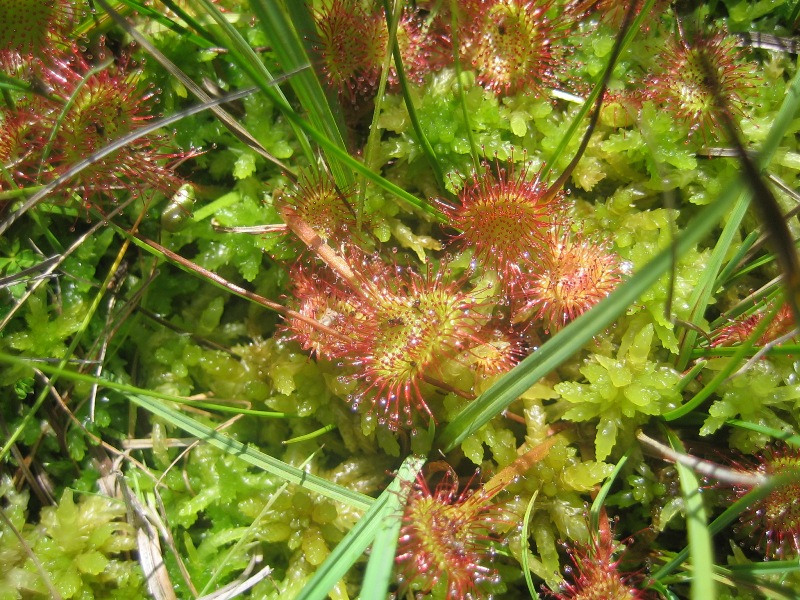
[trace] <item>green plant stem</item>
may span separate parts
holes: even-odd
[[[457,79],[457,89],[458,99],[465,125],[466,133],[469,144],[473,165],[473,169],[476,173],[479,170],[481,159],[478,147],[472,130],[470,117],[466,102],[466,95],[464,91],[463,78],[463,70],[461,62],[460,49],[460,43],[458,33],[458,25],[459,9],[457,0],[450,0],[451,23],[450,23],[452,35],[453,55],[454,66]]]
[[[529,544],[530,521],[539,490],[536,490],[532,495],[524,514],[522,527],[521,546],[522,560],[520,561],[522,567],[529,593],[530,593],[532,600],[540,600],[532,580],[530,572],[528,555],[530,551]]]
[[[29,359],[0,352],[0,363],[32,368],[34,367],[40,371],[51,376],[51,382],[58,378],[63,378],[71,381],[92,384],[98,384],[107,389],[116,391],[126,395],[140,395],[181,405],[185,404],[189,406],[203,404],[202,402],[174,395],[137,387],[133,385],[116,382],[69,370],[65,366],[59,366],[59,363],[51,364],[33,359]],[[256,411],[257,416],[292,417],[296,416],[289,413],[269,413],[265,411]],[[245,410],[242,414],[247,414],[250,412]]]
[[[696,473],[678,461],[675,465],[678,475],[684,502],[690,555],[692,559],[693,575],[690,586],[692,598],[702,598],[706,600],[714,600],[716,593],[714,582],[712,575],[714,561],[713,556],[711,535],[707,524],[707,513],[701,492],[702,488]],[[685,454],[685,448],[676,434],[665,427],[661,427],[667,435],[672,450]]]
[[[324,600],[335,583],[340,580],[373,541],[388,519],[395,519],[399,518],[398,509],[401,505],[400,494],[404,487],[410,488],[410,483],[424,464],[424,459],[410,455],[403,463],[394,481],[372,504],[368,511],[341,541],[325,561],[317,570],[311,580],[303,589],[296,600]],[[387,551],[392,539],[396,540],[396,534],[392,536],[390,531],[384,531],[381,535],[386,546],[380,548],[380,557],[370,576],[375,578],[373,589],[377,590],[382,588],[381,582],[388,568]],[[362,598],[386,598],[386,593],[373,596],[362,595]]]
[[[299,20],[308,28],[313,22],[307,4],[296,0],[250,0],[250,5],[263,31],[272,44],[272,48],[284,70],[311,64],[310,58],[287,17],[287,4],[292,7],[291,14],[295,20]],[[341,117],[342,111],[333,98],[328,97],[316,73],[311,69],[305,70],[289,82],[301,104],[307,112],[314,130],[331,146],[347,154],[344,130]],[[264,67],[233,27],[223,22],[224,18],[208,0],[200,0],[226,30],[230,39],[237,45],[238,53],[249,62],[255,61],[253,69],[248,69],[253,80],[262,90],[269,79],[263,75]],[[329,167],[339,188],[346,189],[353,185],[354,180],[347,164],[342,162],[337,153],[332,153],[329,147],[323,146]],[[307,135],[320,142],[295,120],[290,119],[310,165],[316,165],[314,153],[306,139]],[[288,111],[294,114],[285,97],[275,89],[267,93],[273,101],[279,100],[278,106],[285,115]]]
[[[692,308],[688,321],[699,327],[712,295],[716,290],[716,282],[722,263],[730,248],[737,233],[742,220],[747,212],[749,201],[747,197],[741,197],[729,216],[721,234],[718,239],[711,256],[704,270],[701,282],[695,287],[688,303]],[[692,328],[685,328],[679,342],[679,353],[676,368],[682,371],[687,367],[691,350],[697,340],[697,331]]]
[[[392,60],[392,49],[396,42],[396,34],[402,7],[402,2],[395,3],[395,14],[390,13],[388,4],[384,2],[385,12],[389,35],[389,44],[384,57],[376,95],[374,102],[374,109],[367,139],[364,150],[364,162],[371,169],[375,170],[380,167],[380,154],[381,132],[378,124],[384,101],[389,72]],[[356,228],[361,231],[368,187],[361,182],[357,189]]]
[[[708,525],[708,530],[711,536],[715,536],[736,519],[738,515],[756,505],[774,491],[782,487],[800,482],[800,469],[793,468],[772,477],[743,496],[726,509],[723,513]],[[656,581],[662,581],[685,561],[690,555],[690,548],[687,546],[653,574],[652,578]]]
[[[587,114],[606,86],[609,73],[606,72],[600,82],[596,84],[576,115],[571,124],[550,157],[543,166],[541,176],[544,181],[552,169],[557,163]],[[621,54],[629,45],[639,30],[645,17],[651,10],[655,0],[646,0],[639,13],[634,19],[622,38],[617,55]],[[609,68],[613,68],[613,63]]]
[[[396,37],[396,32],[399,20],[402,13],[402,4],[401,0],[395,0],[395,15],[390,9],[389,0],[382,0],[391,36],[391,49],[394,59],[394,63],[404,101],[412,126],[426,158],[433,171],[440,189],[444,191],[444,177],[439,160],[433,148],[425,135],[418,118],[409,87],[408,81],[406,77],[399,46]]]
[[[133,394],[127,394],[128,399],[135,404],[164,419],[197,438],[254,466],[279,477],[284,480],[359,510],[368,510],[376,501],[365,495],[340,486],[288,464],[240,442],[172,408],[166,404],[150,397]]]
[[[600,515],[606,500],[611,491],[612,486],[617,479],[630,458],[633,449],[629,449],[617,462],[612,472],[606,480],[595,498],[592,504],[589,515],[589,523],[591,532],[599,531],[600,525]]]
[[[723,369],[719,371],[709,383],[688,402],[677,408],[664,414],[663,418],[667,421],[672,421],[681,418],[698,407],[733,373],[740,367],[742,359],[751,351],[755,343],[767,329],[780,307],[775,306],[771,311],[770,315],[762,320],[750,335],[745,343],[738,347],[730,360]]]

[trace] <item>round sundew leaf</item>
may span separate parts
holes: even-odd
[[[51,36],[59,35],[72,19],[74,8],[71,0],[4,0],[0,5],[0,67],[4,64],[14,64],[17,57],[44,56],[51,42]]]

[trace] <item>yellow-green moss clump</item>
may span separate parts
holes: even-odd
[[[24,598],[52,598],[55,590],[63,599],[139,599],[147,595],[141,568],[128,554],[137,548],[134,528],[126,521],[126,509],[122,501],[99,495],[82,495],[76,503],[72,490],[65,490],[56,506],[43,508],[39,524],[26,523],[28,494],[16,492],[10,478],[4,477],[0,483],[0,496],[5,504],[4,513],[8,520],[0,522],[0,600],[14,600]]]

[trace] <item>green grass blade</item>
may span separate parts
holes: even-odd
[[[589,95],[585,100],[581,108],[575,116],[571,124],[551,156],[545,163],[542,170],[541,178],[546,181],[547,176],[559,161],[564,151],[576,133],[604,86],[602,78],[593,88]],[[647,0],[633,20],[623,38],[619,54],[621,55],[639,31],[645,17],[650,12],[655,0]]]
[[[397,543],[402,521],[403,510],[417,474],[425,463],[425,459],[417,457],[409,457],[404,463],[392,485],[399,489],[389,497],[385,510],[385,518],[379,528],[372,545],[371,553],[362,585],[361,598],[383,598],[387,597],[394,567]]]
[[[758,569],[759,565],[735,565],[723,568],[715,567],[715,579],[735,589],[741,594],[746,591],[752,593],[759,594],[755,597],[773,600],[797,600],[798,596],[796,591],[790,587],[781,585],[774,581],[776,575],[781,575],[785,578],[800,569],[796,562],[787,564],[788,561],[775,561],[777,564],[775,569]],[[770,576],[773,581],[765,578]]]
[[[767,253],[750,260],[738,270],[730,275],[728,282],[731,282],[744,276],[754,271],[762,268],[775,262],[776,258],[775,254]],[[721,273],[720,280],[722,275]]]
[[[313,23],[306,4],[297,0],[290,0],[291,8],[291,19],[287,12],[286,3],[274,0],[251,0],[250,5],[258,20],[260,26],[266,36],[272,43],[272,47],[282,68],[290,70],[303,65],[314,64],[299,38],[292,20],[297,20],[301,30],[306,31]],[[306,69],[297,77],[292,79],[290,83],[300,103],[308,115],[312,125],[318,131],[333,145],[342,150],[347,150],[341,126],[341,111],[338,106],[333,109],[316,73],[313,69]],[[349,187],[353,182],[351,171],[344,167],[340,158],[326,150],[327,162],[338,185],[343,188]]]
[[[220,44],[228,49],[230,58],[244,70],[258,87],[263,90],[272,87],[273,76],[256,53],[237,30],[210,0],[191,0],[197,5],[217,23],[228,39],[229,44]],[[308,161],[313,164],[315,158],[312,148],[303,132],[293,123],[293,127],[298,140]],[[279,106],[288,106],[288,102],[280,89],[271,89],[268,95],[272,98],[280,98]],[[308,63],[301,66],[301,71],[305,71]]]
[[[763,434],[785,442],[785,443],[794,447],[800,447],[800,435],[796,434],[792,434],[756,423],[752,423],[735,419],[727,421],[728,425],[745,429]]]
[[[284,10],[307,56],[311,59],[313,64],[318,64],[322,59],[319,50],[317,27],[312,8],[313,2],[304,1],[302,2],[291,2],[283,2]],[[329,105],[338,119],[343,117],[339,114],[341,107],[337,103],[329,102]]]
[[[403,481],[411,481],[422,464],[421,459],[412,456],[406,459],[400,469],[396,478],[373,503],[368,511],[334,549],[299,595],[296,600],[324,600],[333,586],[342,578],[355,562],[362,557],[366,549],[373,541],[386,520],[398,511],[398,497],[402,489]],[[368,596],[362,593],[361,598],[386,598],[385,593],[381,596]]]
[[[417,115],[408,81],[406,77],[399,46],[396,37],[396,32],[402,9],[401,3],[397,2],[394,14],[390,7],[389,0],[382,0],[387,20],[387,25],[391,34],[391,51],[401,91],[411,124],[424,155],[433,171],[440,189],[444,190],[445,181],[440,162],[434,149],[425,135]]]
[[[791,356],[800,353],[800,345],[796,344],[781,344],[777,346],[765,347],[754,346],[745,354],[748,358],[753,356],[758,352],[762,352],[762,356],[768,357],[773,356]],[[692,351],[692,358],[713,358],[731,356],[737,356],[740,351],[741,346],[730,346],[732,347],[697,348]]]
[[[282,444],[287,445],[297,443],[314,439],[336,429],[336,425],[332,424],[329,424],[307,434],[297,436],[283,441]]]
[[[183,399],[183,404],[218,413],[226,413],[240,415],[246,415],[257,416],[267,418],[277,418],[281,419],[292,418],[299,418],[297,414],[272,411],[265,411],[254,409],[248,409],[241,406],[237,406],[204,401]]]
[[[521,538],[522,542],[522,550],[521,565],[529,592],[531,596],[532,600],[539,600],[539,597],[534,586],[530,572],[528,555],[530,551],[529,548],[529,533],[530,521],[535,503],[538,496],[538,489],[533,494],[529,502],[524,515],[522,527],[522,534]]]
[[[98,383],[107,389],[114,390],[126,394],[139,394],[180,404],[193,402],[182,397],[146,389],[131,385],[108,380],[85,374],[72,371],[63,366],[59,366],[31,358],[12,355],[0,352],[0,363],[2,363],[24,367],[35,368],[48,375],[61,377],[70,381],[81,382],[89,384]]]
[[[6,73],[0,71],[0,89],[17,91],[24,93],[37,93],[49,98],[47,94],[41,90],[37,90],[35,86],[32,83],[13,77]],[[13,99],[9,101],[13,104]]]
[[[173,0],[161,0],[163,4],[173,12],[185,23],[203,37],[208,40],[213,44],[215,44],[214,38],[205,25],[199,22],[179,5]]]
[[[754,576],[760,576],[774,574],[782,574],[800,571],[800,562],[796,559],[792,560],[778,560],[761,563],[742,564],[732,565],[725,568],[734,573],[748,573]]]
[[[716,597],[715,584],[713,576],[714,561],[711,535],[708,525],[707,513],[701,492],[701,483],[696,473],[688,467],[680,463],[676,463],[675,467],[678,473],[681,488],[684,499],[684,506],[690,554],[692,561],[691,597],[706,600],[712,600]],[[672,431],[666,430],[671,447],[678,452],[685,453],[685,449],[679,438]]]
[[[722,265],[739,230],[740,225],[747,211],[749,202],[747,197],[742,197],[731,213],[719,237],[701,277],[693,291],[688,304],[692,307],[688,322],[699,326],[709,304],[710,299],[716,290],[716,284]],[[677,369],[682,371],[686,368],[691,357],[691,351],[695,344],[698,333],[694,328],[685,328],[679,343],[679,354],[677,364]]]
[[[769,326],[780,308],[776,305],[750,334],[745,342],[739,346],[735,347],[735,352],[728,362],[692,399],[675,409],[664,414],[663,418],[667,421],[672,421],[681,418],[698,407],[714,393],[722,383],[726,381],[731,374],[741,367],[743,358],[752,353],[753,347]]]
[[[630,457],[632,449],[629,449],[620,459],[615,466],[612,472],[602,486],[594,500],[590,509],[590,531],[595,532],[599,531],[600,525],[600,514],[613,485]]]
[[[301,130],[324,150],[331,164],[338,162],[352,171],[360,175],[397,198],[442,222],[446,222],[444,215],[427,201],[416,197],[376,173],[357,159],[353,158],[340,142],[329,137],[325,130],[306,120],[293,109],[283,95],[272,86],[272,79],[262,74],[267,70],[259,62],[261,75],[248,70],[257,87],[266,94],[293,126]],[[266,17],[275,16],[285,23],[285,17],[274,3],[264,0],[252,0],[254,9],[259,15],[262,8]],[[257,57],[234,29],[230,35],[235,36],[234,41],[245,46],[240,48],[241,52],[247,52],[250,60],[257,60]],[[210,4],[208,0],[193,0],[205,4]],[[231,49],[232,58],[236,56],[235,49]],[[312,156],[308,162],[314,162]],[[219,17],[224,23],[224,16]],[[215,8],[215,13],[220,13]]]
[[[275,476],[328,498],[345,504],[359,510],[368,510],[374,501],[370,497],[332,483],[323,478],[310,474],[240,442],[155,399],[143,395],[125,394],[131,402],[203,441]]]
[[[657,591],[661,596],[667,600],[681,600],[680,598],[663,584],[660,582],[652,582],[649,587],[649,588]]]
[[[193,33],[164,14],[163,9],[156,10],[137,1],[131,0],[121,0],[122,4],[134,10],[139,17],[146,17],[166,28],[179,35],[184,39],[188,40],[200,48],[205,49],[211,48],[215,46],[214,42],[191,16],[169,0],[163,0],[166,5],[177,14],[189,25],[202,34],[199,36]]]
[[[760,232],[756,230],[751,232],[747,236],[742,242],[739,249],[729,261],[725,267],[721,271],[714,286],[717,289],[734,278],[739,277],[742,273],[738,271],[734,273],[742,260],[760,236]],[[743,268],[747,268],[748,265]]]
[[[798,15],[800,15],[800,1],[796,2],[795,1],[794,8],[793,6],[790,16],[789,14],[788,22],[793,23],[798,19]]]
[[[800,468],[792,468],[770,478],[732,504],[708,526],[710,535],[717,535],[743,512],[756,505],[775,490],[800,482]],[[662,581],[678,567],[689,557],[690,549],[686,547],[651,576],[656,581]]]
[[[311,126],[286,104],[281,104],[280,100],[273,96],[270,98],[278,104],[286,118],[299,126],[316,142],[330,154],[334,155],[344,164],[360,175],[404,202],[441,222],[448,221],[441,212],[427,201],[416,197],[400,187],[374,172],[359,161],[350,156],[349,153],[332,143],[320,132]],[[274,91],[268,87],[265,91],[270,95]]]
[[[540,379],[567,360],[595,335],[613,322],[671,267],[673,249],[666,249],[601,302],[574,321],[535,351],[457,415],[445,428],[440,439],[441,446],[446,452],[452,450],[467,437],[504,410],[519,396]],[[684,253],[706,236],[726,214],[739,193],[742,183],[738,180],[730,183],[715,201],[707,206],[686,228],[676,241],[678,254]]]

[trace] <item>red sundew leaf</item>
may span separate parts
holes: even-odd
[[[16,70],[26,61],[36,58],[47,59],[58,43],[62,45],[68,31],[76,17],[75,3],[71,0],[3,0],[0,4],[0,70]]]
[[[751,506],[740,515],[741,526],[740,531],[770,558],[781,558],[800,555],[800,504],[796,501],[800,494],[800,483],[796,482],[777,488],[761,500]],[[754,471],[761,475],[771,477],[800,467],[800,450],[782,443],[776,443],[768,446],[753,456],[737,462],[735,466],[741,470]],[[741,486],[735,489],[736,496],[742,497],[752,490],[752,487]]]
[[[674,115],[676,119],[687,123],[692,131],[700,131],[704,137],[718,132],[721,126],[718,106],[714,97],[715,91],[709,86],[706,69],[713,69],[718,83],[718,92],[726,101],[729,110],[741,113],[743,104],[743,92],[757,83],[755,72],[747,62],[741,60],[742,52],[737,47],[734,38],[727,36],[723,30],[709,35],[699,35],[690,43],[682,39],[672,39],[660,53],[656,73],[646,81],[647,97]]]
[[[100,70],[93,69],[74,48],[71,54],[54,59],[44,72],[44,77],[68,104],[62,118],[58,118],[55,109],[37,126],[43,138],[56,134],[41,146],[46,147],[46,159],[52,170],[45,174],[55,179],[89,156],[104,148],[110,142],[143,127],[151,119],[149,108],[153,92],[140,90],[137,72],[126,72],[124,68],[111,66]],[[178,188],[182,182],[168,164],[190,155],[168,147],[164,139],[154,134],[140,137],[116,151],[88,165],[68,183],[78,190],[87,204],[97,203],[113,190],[120,189],[141,192],[147,189],[158,190],[166,195]]]
[[[324,240],[334,239],[341,241],[348,240],[357,233],[357,222],[354,211],[348,203],[348,199],[352,194],[337,187],[332,177],[324,173],[318,174],[305,174],[300,177],[295,185],[277,198],[277,204],[280,212],[285,215],[285,221],[296,220],[303,221],[309,226]]]
[[[512,94],[521,91],[529,91],[540,96],[555,83],[559,60],[560,48],[556,45],[568,29],[568,22],[555,22],[548,14],[553,6],[552,0],[500,0],[493,2],[470,0],[461,6],[461,52],[476,70],[478,82],[485,87],[497,93]]]
[[[467,279],[445,282],[446,268],[428,269],[423,276],[410,268],[387,264],[378,256],[368,256],[352,248],[346,259],[336,255],[337,262],[346,264],[347,274],[295,267],[290,274],[298,313],[307,319],[287,318],[286,329],[290,337],[319,356],[336,361],[350,374],[342,377],[357,384],[350,398],[355,408],[365,401],[380,423],[393,430],[413,426],[415,410],[427,419],[434,418],[421,387],[426,382],[459,393],[445,382],[437,382],[441,365],[449,359],[457,359],[469,348],[488,342],[481,326],[485,318],[477,309],[482,304],[466,289]],[[314,326],[313,322],[325,325],[327,332]]]
[[[717,331],[713,336],[712,347],[727,346],[744,343],[767,315],[771,313],[770,305],[749,316],[737,319],[729,323]],[[796,326],[791,307],[784,303],[775,315],[765,331],[757,341],[756,345],[763,346],[792,331]]]
[[[529,168],[525,165],[517,170],[511,157],[504,168],[498,164],[496,175],[488,163],[484,163],[484,172],[474,174],[465,184],[458,196],[459,205],[440,204],[452,227],[461,232],[454,237],[459,245],[465,248],[473,248],[475,260],[485,269],[493,269],[497,271],[506,289],[513,287],[519,279],[520,266],[531,261],[533,256],[547,243],[547,232],[564,217],[566,204],[564,192],[553,193],[540,178],[537,172],[533,178],[528,177]]]
[[[319,50],[323,60],[322,69],[330,87],[351,104],[356,105],[359,101],[372,95],[376,89],[383,59],[388,41],[388,35],[382,13],[377,12],[369,13],[357,2],[345,0],[333,0],[327,9],[316,12],[316,17],[319,40]]]
[[[404,587],[412,586],[424,592],[429,591],[441,581],[446,580],[446,597],[450,600],[482,597],[479,583],[496,578],[496,571],[488,565],[491,559],[487,542],[491,539],[490,530],[494,509],[488,502],[474,501],[479,492],[469,489],[469,484],[460,490],[456,472],[448,465],[439,462],[438,467],[444,474],[435,489],[431,490],[424,476],[420,474],[409,496],[398,543],[397,561]]]
[[[362,288],[372,302],[374,327],[365,331],[353,348],[353,365],[358,369],[354,376],[361,384],[354,401],[367,400],[378,414],[379,421],[392,429],[413,424],[412,407],[432,419],[433,414],[423,396],[420,383],[438,375],[440,365],[449,358],[455,358],[469,345],[482,342],[480,324],[482,317],[475,309],[481,304],[463,289],[467,281],[444,282],[445,268],[434,273],[430,267],[424,276],[410,269],[394,268],[389,276],[370,277],[367,270],[361,269],[366,275]]]
[[[621,268],[618,258],[601,244],[586,239],[579,233],[572,234],[568,229],[558,227],[551,230],[548,241],[543,247],[537,264],[525,278],[523,286],[523,295],[527,302],[520,312],[524,315],[534,312],[531,318],[544,321],[546,328],[560,328],[584,313],[614,290],[621,279]]]
[[[623,572],[620,566],[620,555],[624,553],[624,546],[614,540],[612,527],[607,516],[603,515],[600,522],[600,530],[592,538],[589,544],[577,544],[567,549],[575,568],[565,567],[566,577],[558,593],[548,590],[548,595],[561,600],[643,600],[653,595],[636,588],[636,582],[642,578],[640,574]]]

